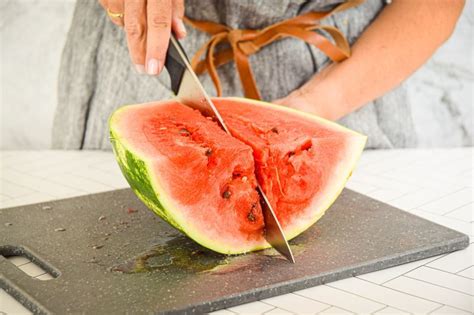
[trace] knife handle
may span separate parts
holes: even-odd
[[[179,42],[173,34],[171,34],[168,50],[166,55],[165,66],[170,76],[171,82],[171,88],[175,95],[177,95],[186,67],[185,63],[182,56],[186,57],[186,62],[190,63],[187,56]]]

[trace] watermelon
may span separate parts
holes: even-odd
[[[204,117],[201,113],[173,100],[121,107],[111,115],[109,123],[112,146],[119,165],[130,186],[146,206],[170,224],[203,246],[223,254],[238,254],[270,247],[264,238],[265,228],[260,202],[256,187],[260,183],[274,209],[288,239],[294,238],[319,220],[341,192],[354,167],[365,145],[366,137],[332,122],[290,108],[263,102],[239,98],[213,98],[232,135],[227,134],[209,117]]]

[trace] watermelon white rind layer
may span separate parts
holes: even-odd
[[[136,148],[122,135],[118,123],[120,116],[126,114],[127,110],[132,110],[138,106],[147,106],[147,104],[131,105],[122,107],[113,113],[109,121],[110,133],[112,145],[115,155],[122,172],[133,190],[146,206],[170,224],[203,246],[220,253],[227,254],[238,254],[271,247],[266,241],[249,244],[242,244],[238,247],[232,246],[218,239],[209,237],[181,214],[179,203],[171,198],[164,189],[164,183],[160,183],[160,179],[153,175],[153,158],[142,152],[137,152]],[[285,227],[285,233],[288,241],[300,234],[311,226],[323,216],[325,212],[337,198],[342,191],[364,148],[367,138],[365,136],[332,122],[304,112],[278,105],[247,99],[232,97],[221,99],[245,103],[287,113],[308,120],[316,122],[336,131],[342,132],[347,136],[350,146],[346,153],[343,161],[339,161],[337,170],[332,175],[332,182],[324,186],[324,191],[320,191],[307,208],[302,218],[291,222],[291,224]],[[321,194],[325,197],[318,199]]]
[[[328,208],[333,204],[344,188],[347,181],[354,170],[367,141],[367,136],[356,132],[331,121],[322,118],[315,115],[294,109],[288,107],[255,100],[236,97],[227,97],[222,99],[234,100],[238,102],[244,102],[272,109],[272,110],[284,112],[317,122],[338,131],[342,131],[351,136],[351,148],[346,155],[346,161],[341,161],[340,166],[337,173],[332,174],[333,181],[332,185],[327,185],[324,192],[318,194],[327,196],[318,202],[316,196],[311,204],[306,210],[308,216],[297,221],[290,225],[285,227],[285,235],[288,241],[292,239],[306,230],[319,220],[325,213]]]
[[[128,109],[132,109],[138,106],[147,106],[147,104],[124,106],[114,112],[109,120],[110,137],[114,154],[121,170],[124,176],[134,192],[147,207],[164,220],[177,229],[201,245],[214,251],[227,255],[238,254],[269,248],[271,246],[264,240],[257,244],[243,244],[239,247],[230,247],[225,242],[221,242],[217,239],[211,238],[194,227],[193,222],[188,221],[181,214],[179,204],[170,198],[163,187],[164,186],[156,176],[152,176],[153,172],[149,171],[152,169],[153,159],[146,157],[146,154],[137,153],[134,147],[125,138],[121,136],[117,128],[116,120],[118,120],[121,114],[125,114]]]

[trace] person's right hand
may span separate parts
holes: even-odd
[[[138,72],[153,75],[157,75],[162,71],[169,42],[171,29],[179,40],[187,35],[183,22],[184,8],[184,0],[98,0],[107,13],[114,24],[124,27],[127,38],[128,46],[131,58]]]

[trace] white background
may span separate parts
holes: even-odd
[[[1,128],[0,149],[49,148],[51,140],[51,126],[57,98],[57,76],[62,48],[67,34],[74,7],[74,0],[0,0],[0,64],[1,68],[0,87]],[[472,145],[473,125],[472,121],[473,109],[474,69],[473,65],[474,11],[473,1],[466,1],[466,8],[453,36],[420,71],[411,78],[409,84],[409,95],[417,130],[422,146],[445,145]],[[463,122],[467,127],[463,130],[458,129],[455,125]],[[456,116],[456,121],[446,119],[447,115]]]

